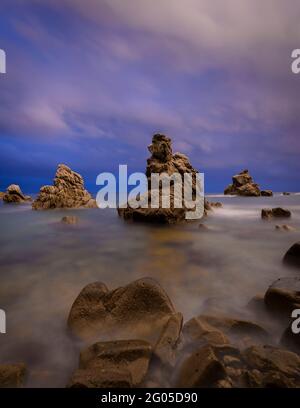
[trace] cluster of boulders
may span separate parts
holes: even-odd
[[[232,184],[229,184],[225,190],[224,189],[224,194],[227,195],[252,196],[273,196],[273,192],[270,190],[260,190],[259,185],[253,181],[252,177],[247,169],[232,177]]]
[[[13,184],[7,188],[7,189],[5,193],[0,193],[0,198],[6,203],[23,203],[31,201],[31,197],[23,194],[19,185]]]
[[[188,157],[180,153],[173,154],[172,149],[171,139],[163,134],[155,134],[152,139],[152,144],[148,146],[151,156],[147,161],[146,175],[148,179],[148,191],[141,200],[141,205],[145,199],[148,204],[148,208],[132,208],[130,205],[125,208],[119,208],[117,213],[125,219],[129,220],[156,223],[163,223],[170,224],[185,221],[187,209],[183,202],[182,208],[177,208],[174,204],[174,192],[171,187],[170,208],[163,208],[162,203],[164,190],[160,187],[156,192],[159,197],[159,208],[151,208],[151,174],[166,174],[170,176],[177,172],[183,178],[184,173],[190,173],[193,179],[192,183],[193,197],[195,197],[196,191],[196,174],[199,172],[193,168],[189,161]],[[209,203],[204,199],[204,214],[210,209]],[[152,194],[155,194],[155,189],[152,185]]]
[[[300,387],[300,373],[299,340],[290,335],[288,325],[279,344],[274,344],[267,330],[255,322],[225,315],[221,313],[203,314],[191,319],[184,324],[182,314],[176,311],[169,297],[157,282],[149,278],[144,278],[111,291],[101,282],[89,284],[80,293],[72,306],[68,320],[68,326],[72,335],[86,344],[80,353],[79,367],[71,376],[68,387],[216,387],[220,388],[239,387]],[[294,308],[300,308],[299,286],[300,280],[278,280],[267,291],[261,305],[277,318],[283,314],[285,318],[284,322],[288,323],[287,317]]]
[[[54,179],[54,186],[45,186],[41,187],[38,197],[32,204],[32,208],[36,210],[44,209],[65,208],[78,208],[82,207],[89,208],[96,207],[96,203],[88,191],[84,187],[84,182],[81,175],[73,171],[67,166],[63,164],[59,164]]]

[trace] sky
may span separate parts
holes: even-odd
[[[291,72],[291,54],[293,49],[300,48],[300,0],[158,0],[0,0],[0,48],[5,50],[7,58],[7,74],[0,74],[0,192],[13,182],[19,184],[25,193],[37,192],[42,184],[51,184],[58,164],[63,162],[83,175],[87,188],[93,192],[97,191],[96,178],[100,172],[108,171],[117,172],[119,164],[128,164],[128,172],[144,171],[149,153],[146,148],[155,132],[165,133],[173,140],[173,150],[186,154],[194,167],[205,174],[205,191],[221,193],[233,175],[247,168],[262,188],[270,188],[276,191],[300,191],[300,76]]]

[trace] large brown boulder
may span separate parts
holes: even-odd
[[[173,154],[172,150],[171,139],[163,134],[155,134],[152,140],[152,144],[148,146],[151,156],[147,161],[146,175],[148,179],[148,190],[141,199],[141,202],[149,203],[148,208],[132,208],[128,206],[125,208],[118,208],[118,212],[124,219],[129,220],[156,223],[171,224],[185,221],[187,209],[183,204],[182,208],[177,208],[174,204],[174,192],[171,186],[170,208],[163,208],[162,204],[163,192],[161,188],[156,192],[160,199],[159,208],[151,208],[151,196],[150,192],[151,184],[151,174],[160,174],[164,173],[170,176],[176,173],[180,173],[182,180],[185,173],[190,173],[193,178],[193,196],[195,199],[196,189],[196,174],[199,172],[193,168],[189,161],[188,157],[180,153]],[[208,202],[204,201],[204,213],[210,209]]]
[[[289,320],[292,310],[300,308],[300,278],[292,277],[285,277],[277,280],[270,286],[265,294],[264,299],[265,304],[268,310],[273,313],[275,317],[284,317]]]
[[[16,388],[21,387],[24,385],[26,374],[26,368],[25,364],[19,363],[21,364],[0,364],[0,388]]]
[[[22,192],[19,185],[13,184],[8,187],[6,192],[3,196],[2,198],[5,203],[22,203],[26,202],[31,201],[31,197],[29,196],[25,196]]]
[[[107,383],[116,381],[127,382],[129,386],[137,386],[143,381],[147,373],[152,352],[152,348],[150,344],[142,340],[121,340],[117,341],[98,342],[81,351],[80,356],[79,369],[74,374],[69,384],[71,387],[80,386],[92,387],[94,383],[101,387],[100,380],[105,385],[104,376]],[[118,371],[122,376],[116,379],[115,374]]]
[[[294,266],[300,267],[300,242],[296,242],[296,243],[292,245],[286,253],[283,259],[284,263]]]
[[[224,189],[224,194],[227,195],[254,196],[260,196],[261,194],[258,184],[254,183],[252,176],[250,175],[248,170],[243,170],[242,172],[232,177],[232,184],[229,184],[225,190]]]
[[[169,298],[159,284],[152,279],[148,278],[144,278],[133,282],[124,287],[119,288],[111,291],[102,283],[98,282],[87,285],[80,293],[72,306],[68,320],[68,325],[72,333],[81,339],[89,341],[94,339],[99,340],[107,338],[114,339],[125,339],[136,338],[148,340],[153,344],[158,340],[162,330],[169,319],[175,312],[174,308]]]
[[[73,171],[64,164],[60,164],[57,169],[53,186],[45,186],[41,187],[38,197],[32,204],[32,208],[36,210],[42,209],[65,208],[74,208],[85,207],[87,208],[96,207],[96,203],[95,201],[84,187],[84,182],[81,175]]]
[[[268,208],[262,209],[261,213],[261,217],[264,219],[279,218],[287,218],[291,217],[291,211],[280,207],[275,207],[277,208]]]

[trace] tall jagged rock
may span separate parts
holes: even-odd
[[[185,220],[187,208],[183,205],[182,208],[177,208],[174,204],[174,192],[171,188],[170,201],[170,208],[163,208],[161,204],[162,200],[162,191],[161,187],[157,193],[160,198],[160,203],[159,208],[151,208],[151,174],[160,174],[164,173],[170,176],[178,172],[182,178],[186,172],[192,174],[192,184],[193,198],[195,198],[196,190],[196,174],[198,171],[193,168],[189,161],[188,157],[180,153],[176,153],[173,155],[172,150],[171,139],[163,134],[155,134],[152,139],[152,144],[148,146],[151,156],[147,161],[146,175],[148,180],[148,191],[143,197],[149,204],[148,208],[132,208],[128,205],[127,208],[119,208],[117,213],[125,219],[136,221],[165,223],[170,224]],[[205,200],[204,205],[204,212],[210,209],[209,203]]]
[[[37,210],[42,209],[65,208],[71,208],[88,207],[86,208],[96,207],[96,203],[95,201],[84,187],[84,182],[82,176],[63,164],[59,164],[57,169],[53,186],[48,186],[48,185],[41,187],[40,192],[37,198],[32,204],[32,208]]]
[[[260,196],[261,192],[258,184],[254,183],[252,176],[250,175],[248,170],[244,170],[238,174],[233,176],[232,179],[232,184],[229,184],[225,190],[224,189],[224,194],[227,195],[253,196]]]

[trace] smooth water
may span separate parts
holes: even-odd
[[[222,300],[223,312],[242,316],[248,312],[246,305],[252,297],[259,293],[263,294],[271,283],[279,277],[294,275],[298,272],[285,266],[280,262],[287,249],[300,238],[300,194],[287,196],[277,195],[272,198],[209,197],[210,201],[221,201],[225,206],[221,209],[216,209],[203,220],[177,226],[155,226],[127,223],[118,217],[115,210],[66,210],[32,211],[30,205],[0,205],[1,246],[0,257],[0,309],[5,310],[7,317],[7,334],[0,334],[0,363],[26,362],[30,371],[29,386],[65,386],[73,370],[78,364],[78,352],[67,332],[66,322],[71,305],[82,288],[93,281],[102,281],[112,289],[142,277],[148,276],[156,279],[168,293],[178,311],[183,313],[185,320],[201,312],[208,299]],[[292,210],[292,219],[265,221],[260,218],[261,208],[281,206]],[[77,215],[80,223],[76,226],[60,224],[63,215]],[[276,231],[275,225],[286,223],[296,228],[295,232]],[[206,224],[210,229],[206,230],[198,228],[200,222]],[[260,316],[252,316],[259,321]]]

